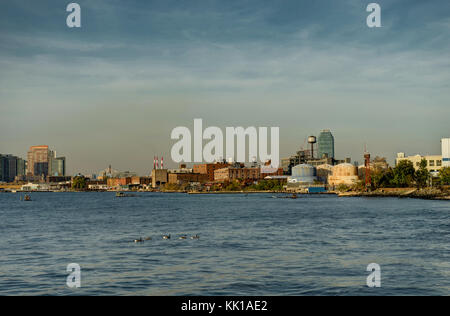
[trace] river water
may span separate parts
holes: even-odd
[[[20,194],[1,193],[0,198],[0,295],[450,295],[450,203],[446,201],[435,201],[389,198],[340,198],[333,196],[300,196],[297,200],[273,198],[271,194],[202,195],[139,193],[135,198],[116,198],[114,193],[33,193],[31,202],[20,201]],[[69,288],[66,284],[68,273],[66,269],[69,263],[77,263],[81,268],[81,288]],[[370,263],[377,263],[381,268],[381,288],[369,288],[365,281],[370,274],[366,269]],[[142,243],[133,243],[138,237],[153,237]],[[162,240],[163,234],[171,234],[171,240]],[[189,239],[194,234],[201,236],[198,240]],[[177,239],[182,235],[188,235],[188,240]]]

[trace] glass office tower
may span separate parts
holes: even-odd
[[[319,158],[324,158],[322,157],[326,156],[329,158],[335,158],[334,143],[334,138],[330,130],[322,130],[318,138],[319,156]]]

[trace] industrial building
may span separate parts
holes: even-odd
[[[245,181],[249,181],[253,180],[256,181],[261,178],[261,169],[258,167],[254,168],[238,167],[233,167],[229,166],[225,168],[214,170],[214,181],[219,182],[224,182],[236,180]]]
[[[332,171],[332,175],[330,175],[328,179],[328,183],[330,186],[347,185],[349,186],[357,184],[359,180],[358,171],[357,167],[349,163],[343,163],[333,167]]]
[[[215,180],[215,172],[216,170],[225,168],[229,166],[230,165],[226,162],[218,162],[214,163],[200,164],[194,165],[193,172],[195,173],[204,174],[208,176],[208,180],[212,182],[213,181]]]
[[[288,185],[291,184],[295,184],[304,185],[316,183],[314,182],[317,181],[317,170],[314,166],[307,164],[300,164],[292,168],[292,174],[288,179]]]
[[[333,166],[329,164],[323,164],[316,167],[317,171],[317,177],[319,181],[325,184],[329,183],[328,182],[328,178],[331,174],[332,175]]]
[[[441,140],[442,152],[442,167],[450,167],[450,138],[444,138]]]
[[[335,159],[335,152],[334,137],[330,130],[322,130],[318,139],[314,136],[307,137],[308,149],[301,148],[296,154],[287,158],[281,158],[281,164],[284,174],[291,175],[293,167],[302,164],[308,164],[317,167],[321,165],[335,165],[343,163],[351,163],[351,159],[349,158],[342,160]]]
[[[153,169],[151,179],[152,177],[152,187],[155,188],[160,187],[160,186],[165,184],[168,183],[168,170],[166,169]]]
[[[209,179],[207,174],[191,173],[182,172],[180,173],[169,173],[168,176],[168,183],[171,184],[175,184],[180,185],[188,183],[204,183],[208,182]]]

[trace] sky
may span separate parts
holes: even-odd
[[[68,0],[16,1],[0,1],[0,153],[24,156],[31,145],[48,145],[61,156],[67,156],[68,173],[96,173],[111,164],[114,169],[149,174],[155,155],[164,156],[166,166],[175,166],[170,160],[170,149],[176,141],[170,139],[171,130],[178,126],[185,126],[193,130],[193,119],[202,118],[204,126],[233,127],[280,127],[280,157],[289,156],[305,145],[306,136],[319,134],[322,129],[331,129],[335,137],[337,158],[349,157],[361,163],[365,143],[372,155],[386,156],[392,163],[397,151],[409,154],[440,154],[440,138],[450,136],[450,1],[380,0],[382,28],[369,28],[366,24],[368,1],[352,0],[279,0],[192,0],[130,1],[108,0],[78,0],[81,10],[81,28],[68,28],[66,24]]]

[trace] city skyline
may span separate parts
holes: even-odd
[[[177,126],[188,126],[198,116],[212,126],[280,126],[280,157],[288,156],[302,145],[306,137],[325,128],[332,130],[335,137],[336,156],[360,161],[365,143],[374,155],[386,156],[392,164],[398,151],[415,155],[440,153],[440,143],[434,140],[448,137],[449,53],[450,9],[449,1],[436,1],[432,5],[419,1],[378,1],[382,9],[382,28],[370,30],[365,24],[367,14],[365,1],[313,2],[285,1],[283,6],[267,1],[197,1],[183,2],[133,1],[133,5],[107,1],[80,1],[83,22],[81,29],[68,29],[65,24],[65,4],[57,1],[33,2],[18,1],[2,4],[0,15],[0,100],[0,136],[0,152],[25,157],[27,148],[33,144],[47,143],[68,157],[68,175],[75,172],[92,173],[110,164],[121,170],[132,170],[144,175],[151,170],[153,155],[164,155],[168,167],[174,166],[170,161],[170,131]]]
[[[29,147],[27,154],[24,158],[13,153],[0,153],[1,158],[10,156],[26,162],[27,166],[24,175],[35,175],[33,164],[28,163],[31,161],[29,157],[33,157],[32,150],[44,150],[49,154],[44,160],[48,163],[47,170],[57,170],[57,174],[51,174],[43,172],[42,174],[56,176],[76,175],[78,174],[102,176],[100,170],[104,170],[111,169],[112,165],[111,163],[101,166],[99,170],[86,167],[82,170],[75,170],[67,169],[66,161],[66,157],[56,157],[56,151],[48,149],[53,146],[45,145],[34,145]],[[398,155],[401,154],[412,157],[415,156],[438,156],[443,154],[448,156],[448,152],[444,151],[444,146],[441,141],[448,141],[450,137],[444,137],[438,142],[439,146],[438,151],[431,153],[417,152],[411,153],[400,151],[395,152],[392,162],[385,156],[372,152],[372,158],[381,157],[386,158],[390,166],[395,166],[398,159]],[[122,171],[116,172],[129,172],[141,175],[149,175],[155,169],[162,169],[162,160],[164,156],[153,155],[152,162],[148,164],[148,171],[138,172],[130,167],[131,163],[123,169],[117,168]],[[304,150],[308,153],[310,144],[307,144],[307,137],[305,137],[304,146],[300,146],[286,155],[279,157],[283,160],[291,157],[300,149]],[[351,162],[360,165],[365,151],[369,151],[366,143],[360,157],[342,156],[338,157],[344,159],[350,158]],[[181,164],[168,161],[170,162],[163,167],[166,169],[175,169]],[[335,140],[332,131],[326,129],[321,131],[319,135],[323,133],[330,134],[334,142]],[[193,167],[199,163],[188,163],[182,162],[182,164]],[[320,151],[313,156],[317,159],[320,159]],[[328,147],[328,137],[324,141]],[[252,161],[245,161],[246,164],[252,164]],[[265,162],[259,161],[260,165]],[[318,143],[316,149],[320,148]],[[129,161],[134,160],[131,157]],[[200,162],[201,165],[206,162]],[[283,165],[280,162],[280,167]],[[444,159],[448,165],[447,160]],[[339,163],[340,160],[335,161]],[[248,148],[245,150],[248,152]]]

